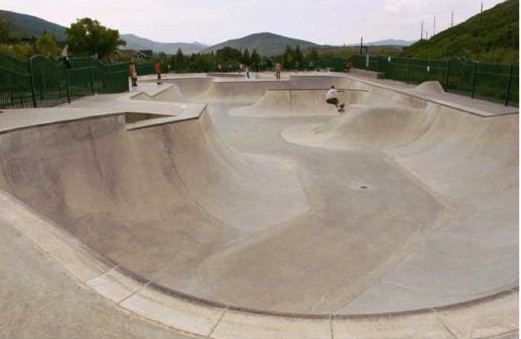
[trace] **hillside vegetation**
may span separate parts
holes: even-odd
[[[458,57],[481,62],[492,63],[518,64],[519,58],[519,0],[508,0],[486,11],[471,18],[463,23],[441,32],[428,40],[422,40],[404,49],[400,56],[406,57],[430,59],[448,59]]]

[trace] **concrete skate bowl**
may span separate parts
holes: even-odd
[[[301,76],[285,81],[253,81],[190,79],[175,81],[158,95],[138,95],[135,99],[210,103],[198,118],[128,131],[124,113],[6,131],[0,135],[0,187],[50,223],[107,268],[86,283],[104,296],[111,295],[97,283],[108,279],[118,286],[123,285],[131,292],[114,300],[118,306],[182,331],[218,338],[234,337],[297,338],[383,337],[484,337],[517,332],[518,237],[518,114],[484,117],[343,77]],[[346,114],[338,115],[334,107],[320,101],[331,84],[344,91],[342,97],[347,103]],[[171,308],[174,315],[163,315]]]

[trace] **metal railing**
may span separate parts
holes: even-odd
[[[67,61],[66,59],[40,56],[34,56],[27,60],[21,60],[5,54],[0,54],[0,108],[50,107],[65,103],[77,98],[98,93],[116,93],[129,91],[128,76],[128,63],[114,64],[104,64],[92,58],[72,58]]]
[[[446,92],[451,92],[502,103],[507,106],[518,106],[519,100],[519,65],[488,64],[457,58],[443,61],[437,60],[402,58],[393,58],[385,56],[374,56],[358,55],[353,58],[353,65],[357,68],[379,72],[383,78],[401,81],[414,84],[435,80],[440,82]]]

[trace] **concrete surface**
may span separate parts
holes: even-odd
[[[353,75],[313,73],[285,76],[280,82],[264,77],[253,79],[166,76],[161,87],[145,76],[129,94],[90,97],[56,109],[8,110],[0,116],[0,188],[3,192],[0,214],[11,270],[20,276],[59,275],[57,284],[70,286],[68,291],[46,296],[59,307],[70,308],[69,299],[85,306],[67,321],[72,323],[102,306],[117,325],[106,332],[115,337],[184,336],[168,330],[217,338],[352,338],[416,338],[516,336],[518,328],[518,109],[443,93],[436,84],[428,83],[416,87]],[[17,325],[30,311],[24,311],[1,329],[5,336],[28,333],[50,317],[38,317],[25,330]],[[342,116],[322,99],[331,84],[342,90],[339,97],[348,104]],[[56,335],[98,337],[98,333],[70,325]],[[12,252],[27,252],[27,264],[17,265]],[[14,283],[6,283],[6,294],[19,295]],[[63,268],[79,286],[52,270]],[[13,307],[17,302],[2,297],[2,306]],[[137,333],[117,327],[135,323]],[[28,242],[15,248],[17,234]],[[96,327],[102,321],[93,316],[88,321]],[[49,323],[49,337],[60,326]],[[41,264],[48,259],[56,268]],[[34,246],[41,251],[22,250]]]

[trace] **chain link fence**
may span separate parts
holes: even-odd
[[[98,93],[116,93],[129,91],[128,76],[128,63],[114,64],[104,64],[92,58],[73,58],[69,59],[38,56],[34,56],[27,60],[21,60],[5,54],[0,54],[0,108],[50,107],[65,103],[77,98]]]
[[[412,84],[419,84],[426,81],[439,81],[446,92],[451,92],[470,96],[474,98],[478,98],[501,103],[505,105],[518,106],[519,100],[519,65],[488,64],[471,61],[459,58],[444,61],[434,60],[403,58],[394,58],[383,56],[356,55],[353,59],[353,67],[378,72],[382,78],[401,81]]]

